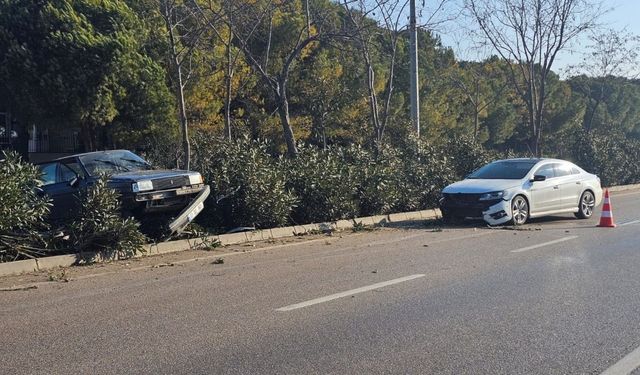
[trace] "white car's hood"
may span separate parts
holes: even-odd
[[[490,179],[466,179],[447,186],[443,189],[443,193],[483,193],[501,191],[522,185],[522,180]]]

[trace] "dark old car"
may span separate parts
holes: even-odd
[[[191,171],[156,169],[138,155],[126,150],[113,150],[79,154],[65,157],[38,164],[42,174],[42,191],[52,199],[51,219],[56,220],[70,218],[77,214],[78,202],[78,192],[92,185],[103,175],[108,176],[108,186],[118,191],[121,195],[121,204],[124,215],[137,217],[142,220],[157,214],[166,213],[172,215],[167,228],[170,233],[179,233],[203,210],[205,201],[211,189],[204,182],[200,173]]]

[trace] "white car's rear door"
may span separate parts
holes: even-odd
[[[566,163],[557,163],[555,166],[556,177],[562,199],[562,209],[577,208],[580,195],[582,192],[582,183],[579,174],[573,174],[573,165]]]

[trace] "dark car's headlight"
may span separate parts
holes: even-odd
[[[497,192],[492,192],[486,193],[481,195],[479,199],[480,201],[493,200],[502,199],[504,196],[504,191],[501,191]]]
[[[196,185],[204,183],[204,180],[201,174],[198,173],[196,174],[189,175],[189,181],[190,185]]]
[[[151,180],[142,180],[132,184],[132,191],[135,192],[141,192],[146,191],[153,190],[153,184]]]

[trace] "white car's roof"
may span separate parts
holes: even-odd
[[[550,162],[567,163],[574,164],[571,162],[566,160],[550,158],[510,158],[512,159],[507,159],[497,160],[494,162],[511,161],[532,161],[537,163],[542,162]]]

